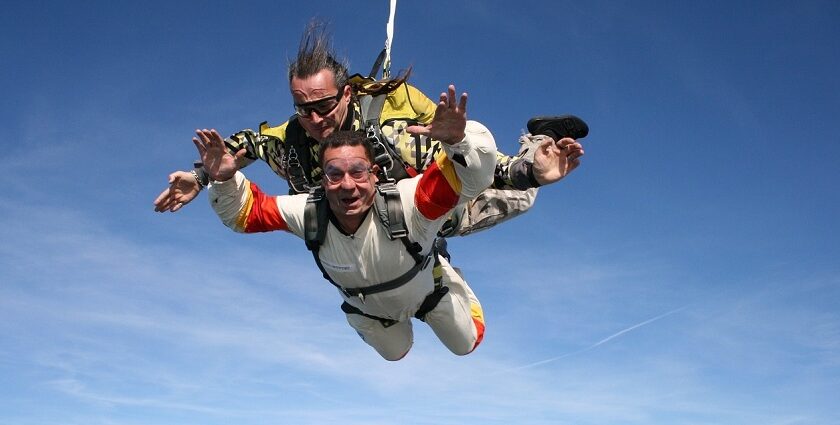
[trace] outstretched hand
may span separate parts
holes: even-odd
[[[456,94],[454,85],[449,85],[447,93],[441,93],[439,102],[432,122],[425,126],[416,125],[405,128],[409,133],[428,137],[434,140],[438,140],[447,144],[455,144],[461,142],[465,136],[466,118],[467,94],[463,92],[456,103]]]
[[[233,177],[239,168],[238,163],[244,156],[246,152],[245,149],[241,149],[234,155],[230,154],[225,145],[222,137],[215,129],[211,130],[204,129],[202,130],[196,130],[197,137],[192,139],[197,148],[207,174],[215,181],[226,181]]]
[[[534,156],[533,171],[536,181],[542,185],[550,184],[560,180],[581,164],[579,159],[584,153],[584,152],[581,144],[570,138],[564,138],[556,142],[551,137],[546,137],[544,141],[540,144]]]
[[[169,187],[162,191],[160,195],[155,199],[154,203],[156,212],[164,212],[166,211],[175,212],[195,198],[202,189],[195,177],[190,172],[182,171],[177,171],[169,174]]]

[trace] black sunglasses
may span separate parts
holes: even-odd
[[[317,112],[321,117],[330,113],[339,105],[339,102],[344,93],[343,87],[334,96],[330,96],[312,101],[299,104],[295,103],[294,108],[297,115],[304,117],[310,117],[313,112]]]

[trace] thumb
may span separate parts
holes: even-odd
[[[238,162],[242,159],[243,159],[246,154],[246,149],[243,148],[236,152],[235,157],[236,161]]]
[[[420,125],[413,125],[411,126],[406,127],[406,131],[411,134],[416,135],[427,136],[431,133],[429,127]]]

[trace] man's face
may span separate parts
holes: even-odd
[[[303,79],[294,76],[290,83],[290,87],[296,111],[299,116],[299,121],[309,135],[320,142],[339,128],[347,116],[352,91],[348,85],[341,88],[336,87],[333,72],[326,68],[309,77]]]
[[[363,146],[343,146],[336,148],[330,148],[325,151],[323,164],[324,174],[323,184],[325,188],[325,195],[332,211],[339,220],[361,219],[374,203],[376,177]]]

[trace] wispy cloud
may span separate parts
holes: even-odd
[[[498,374],[535,367],[587,352],[600,346],[620,336],[639,328],[657,321],[684,310],[687,306],[684,306],[659,315],[629,327],[613,334],[599,341],[579,350],[567,353],[554,357],[528,364],[505,370],[496,372]]]

